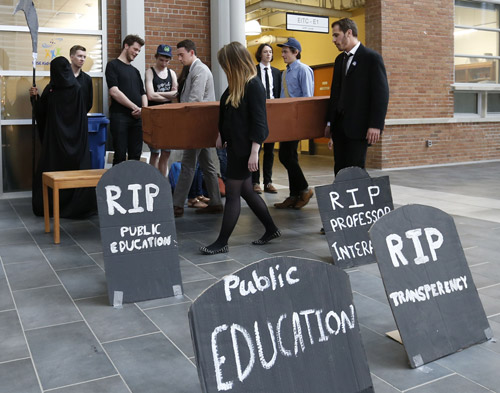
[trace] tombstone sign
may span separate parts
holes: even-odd
[[[333,393],[374,392],[372,382],[361,338],[350,285],[347,274],[337,267],[322,262],[290,257],[275,257],[256,262],[224,278],[209,288],[195,300],[189,311],[189,319],[201,386],[204,393],[221,392],[323,393],[327,391]]]
[[[172,202],[172,196],[169,182],[158,170],[147,164],[137,161],[126,161],[110,169],[103,175],[96,188],[104,259],[109,300],[112,305],[168,297],[183,294]]]
[[[397,209],[377,221],[369,231],[388,299],[403,343],[409,359],[410,365],[414,368],[488,339],[493,336],[470,272],[452,216],[436,208],[420,205],[408,205]]]
[[[333,184],[315,187],[319,210],[325,233],[335,265],[345,268],[376,262],[368,232],[370,226],[381,217],[394,209],[388,176],[371,178],[364,169],[357,167],[350,167],[339,171]]]

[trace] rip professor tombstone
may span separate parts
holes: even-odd
[[[137,161],[126,161],[108,170],[102,177],[96,188],[107,285],[110,303],[116,306],[126,303],[182,295],[182,283],[179,264],[179,260],[170,184],[158,170],[147,164]]]
[[[347,268],[375,262],[371,241],[368,234],[368,228],[381,217],[394,209],[388,176],[371,178],[364,169],[357,167],[350,167],[342,170],[338,173],[333,184],[315,187],[320,214],[332,257],[336,266]]]
[[[195,300],[189,311],[189,318],[200,382],[204,393],[221,392],[323,393],[327,391],[333,393],[374,392],[360,333],[349,281],[347,274],[337,267],[322,262],[290,257],[275,257],[256,262],[224,278],[209,288]]]
[[[455,225],[452,217],[439,209],[420,205],[408,205],[397,209],[375,223],[369,231],[388,299],[403,343],[409,359],[410,365],[414,368],[491,338],[492,333],[469,269]]]

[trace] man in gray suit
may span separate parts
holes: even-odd
[[[219,189],[217,173],[212,157],[215,157],[215,148],[204,148],[200,149],[194,149],[184,150],[181,165],[181,170],[177,184],[173,195],[174,217],[181,217],[184,212],[184,204],[188,195],[194,176],[197,161],[198,159],[202,170],[210,201],[208,207],[197,209],[195,213],[221,213],[223,210]],[[213,77],[209,68],[198,59],[196,55],[196,47],[194,42],[190,40],[183,40],[177,44],[177,52],[178,60],[182,63],[184,67],[189,67],[189,72],[181,91],[180,96],[180,102],[201,102],[216,101],[215,97]]]

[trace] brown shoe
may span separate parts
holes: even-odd
[[[209,214],[222,213],[223,211],[223,206],[221,205],[210,205],[204,208],[197,209],[194,211],[198,214]]]
[[[314,194],[313,190],[309,188],[301,193],[301,197],[299,198],[294,206],[294,209],[300,209],[306,205],[307,205],[309,201]]]
[[[183,207],[175,206],[174,207],[174,217],[182,217],[184,212],[184,208]]]
[[[262,194],[262,190],[259,184],[257,183],[256,182],[253,186],[253,191],[257,193],[258,194]]]
[[[278,192],[276,188],[271,184],[273,183],[269,183],[264,185],[264,192],[275,194]]]
[[[293,208],[297,202],[298,200],[298,198],[294,196],[291,196],[287,198],[282,202],[280,203],[275,203],[274,206],[275,208],[280,209]]]

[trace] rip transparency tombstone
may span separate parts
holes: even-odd
[[[168,180],[155,168],[139,161],[126,161],[110,169],[103,175],[96,188],[104,259],[109,300],[112,305],[119,306],[125,303],[182,295],[182,287],[171,190]]]
[[[290,257],[275,257],[256,262],[224,278],[210,287],[194,301],[189,311],[189,319],[201,386],[204,393],[209,393],[222,391],[244,393],[262,392],[285,393],[322,393],[326,391],[334,393],[373,392],[372,382],[360,334],[349,281],[347,274],[336,266],[322,262]]]
[[[492,333],[471,275],[454,222],[451,216],[436,208],[419,205],[407,205],[390,213],[375,223],[369,231],[388,299],[412,369],[491,338]]]
[[[358,167],[350,167],[339,171],[333,184],[315,187],[319,210],[326,236],[335,265],[344,268],[362,265],[375,262],[371,241],[367,231],[376,220],[394,209],[388,176],[373,178],[363,169]]]

